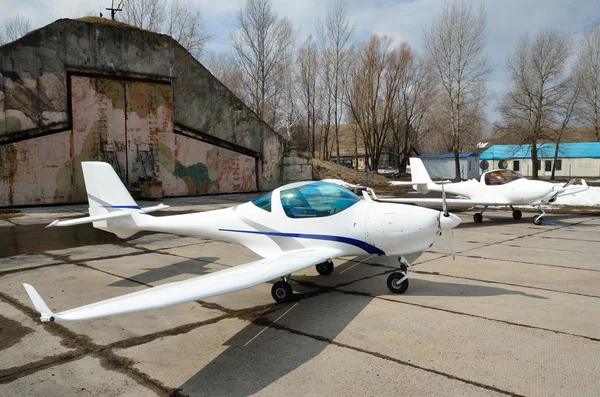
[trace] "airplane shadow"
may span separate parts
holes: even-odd
[[[427,296],[458,297],[482,297],[502,295],[519,295],[530,298],[539,299],[549,299],[541,295],[530,294],[520,291],[493,286],[443,282],[420,279],[418,275],[410,280],[411,284],[407,292],[407,296]]]
[[[259,392],[290,373],[297,370],[318,356],[330,345],[329,341],[334,340],[355,320],[374,298],[363,293],[384,297],[393,295],[387,289],[385,282],[387,273],[368,279],[367,284],[358,288],[359,294],[332,291],[315,295],[309,293],[305,295],[300,294],[295,307],[291,304],[273,306],[270,311],[247,325],[233,336],[223,343],[225,350],[182,384],[179,388],[183,394],[191,396],[245,396]],[[411,285],[406,296],[441,296],[450,298],[495,296],[500,295],[520,295],[531,298],[542,299],[548,298],[499,287],[424,280],[416,278],[411,280]],[[291,276],[294,281],[319,284],[320,276]],[[335,368],[328,367],[331,376],[335,376]],[[274,326],[268,327],[274,319],[279,319]],[[355,265],[355,261],[347,263],[339,266]]]
[[[157,268],[141,269],[146,271],[137,275],[129,277],[127,278],[146,284],[153,284],[159,281],[180,275],[186,274],[195,276],[199,276],[211,273],[211,270],[206,268],[207,265],[217,262],[220,258],[214,257],[198,257],[198,258],[184,261]],[[122,287],[132,287],[131,281],[124,279],[119,280],[107,286]]]
[[[225,350],[180,386],[182,394],[193,396],[228,396],[239,397],[252,395],[268,387],[275,382],[301,367],[322,353],[329,345],[328,341],[336,338],[360,313],[371,302],[372,298],[361,296],[328,293],[303,299],[276,324],[282,323],[293,331],[278,329],[274,327],[266,328],[272,320],[277,318],[291,308],[293,304],[274,306],[268,320],[262,317],[247,325],[224,343]],[[302,329],[302,325],[308,325],[314,330],[314,335],[318,335],[317,339],[299,334],[293,330]],[[335,376],[336,368],[328,368],[332,376]]]

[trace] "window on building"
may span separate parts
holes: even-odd
[[[545,160],[545,168],[544,168],[546,172],[550,172],[552,169],[552,161],[550,160]]]
[[[562,160],[556,160],[555,165],[555,169],[558,171],[562,170]]]
[[[520,165],[519,160],[514,160],[513,163],[513,170],[516,171],[520,171]]]
[[[471,172],[472,168],[472,163],[469,159],[468,164],[468,171]]]

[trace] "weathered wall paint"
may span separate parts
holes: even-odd
[[[59,20],[0,48],[0,206],[60,202],[82,202],[85,198],[79,161],[88,160],[110,160],[130,188],[140,185],[153,171],[139,159],[139,153],[146,151],[156,158],[161,155],[164,162],[154,161],[154,176],[162,180],[165,195],[195,194],[273,189],[281,184],[283,147],[281,138],[217,80],[182,47],[170,37],[132,28],[70,20]],[[173,133],[173,127],[215,137],[229,143],[225,148]],[[61,164],[42,162],[49,155]],[[121,79],[98,78],[108,74]],[[153,83],[160,80],[171,84]],[[68,96],[69,80],[71,92]]]

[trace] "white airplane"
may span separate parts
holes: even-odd
[[[96,228],[111,232],[121,238],[127,238],[141,231],[150,231],[209,238],[242,244],[264,258],[260,260],[187,280],[170,283],[57,313],[50,309],[31,285],[23,284],[35,307],[41,314],[41,321],[83,320],[165,307],[251,287],[261,283],[280,278],[272,287],[272,295],[277,303],[289,302],[294,294],[288,280],[292,273],[314,265],[321,275],[331,274],[333,270],[332,258],[370,254],[398,256],[400,271],[392,273],[386,281],[391,293],[404,293],[408,287],[408,278],[415,272],[411,264],[444,230],[451,249],[454,254],[451,230],[460,223],[460,219],[446,210],[442,212],[410,206],[372,202],[365,194],[365,200],[339,185],[325,182],[301,182],[285,185],[253,201],[229,208],[190,214],[154,217],[146,213],[168,207],[161,205],[140,209],[109,164],[100,162],[83,162],[82,166],[89,204],[89,216],[73,220],[55,221],[48,226],[66,226],[90,223]]]
[[[473,179],[464,182],[450,183],[445,182],[437,184],[432,181],[421,159],[417,158],[410,158],[411,172],[411,182],[389,182],[393,185],[412,185],[414,189],[423,194],[427,194],[431,191],[443,192],[463,197],[447,199],[447,204],[466,207],[483,206],[484,210],[473,215],[474,222],[482,223],[484,213],[488,206],[506,206],[511,208],[513,217],[516,221],[522,217],[522,212],[513,206],[530,205],[538,207],[539,214],[534,216],[533,221],[536,225],[542,224],[545,213],[541,206],[554,202],[557,197],[581,192],[590,188],[582,178],[581,185],[571,186],[572,180],[564,185],[535,180],[529,180],[516,171],[505,169],[492,170],[484,173],[479,180]],[[380,199],[371,192],[375,199],[380,202],[423,204],[441,204],[443,199],[435,198],[402,198]]]

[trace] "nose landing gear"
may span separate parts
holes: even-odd
[[[542,225],[544,221],[544,219],[543,219],[546,214],[545,213],[541,207],[542,206],[538,206],[538,208],[540,212],[539,214],[533,217],[533,223],[536,225]]]
[[[400,264],[400,270],[403,272],[396,272],[392,273],[388,276],[387,283],[388,289],[393,293],[397,294],[401,294],[405,292],[408,288],[409,284],[408,277],[412,276],[415,272],[413,267],[404,257],[400,256],[398,260]]]

